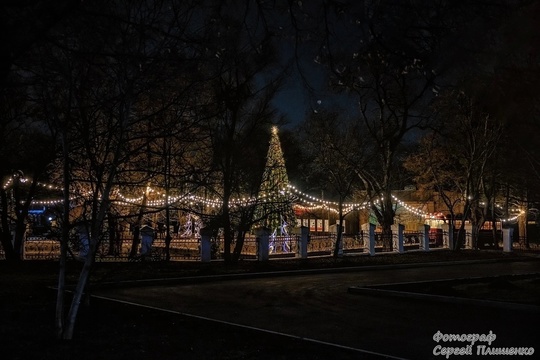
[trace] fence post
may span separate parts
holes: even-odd
[[[445,224],[442,226],[446,226],[446,234],[443,233],[443,247],[450,249],[454,249],[454,229],[452,224]]]
[[[504,228],[502,229],[503,237],[503,252],[512,252],[512,242],[513,228]]]
[[[304,226],[301,226],[294,229],[294,234],[299,235],[299,239],[298,244],[296,256],[303,259],[307,258],[307,250],[309,234],[309,228]]]
[[[26,226],[22,239],[21,248],[21,253],[23,261],[25,258],[26,260],[26,245],[28,229],[28,224],[24,225]]]
[[[265,227],[257,228],[255,232],[256,233],[257,251],[257,261],[269,261],[269,243],[270,229]]]
[[[429,251],[429,238],[430,226],[425,224],[420,227],[420,231],[422,236],[422,238],[419,245],[419,249],[423,251]]]
[[[465,224],[464,228],[465,230],[465,249],[472,249],[472,225],[470,224]]]
[[[210,262],[211,260],[211,242],[212,230],[208,228],[204,228],[200,230],[200,251],[201,261],[204,262]]]
[[[392,225],[393,247],[393,251],[399,253],[403,253],[404,251],[403,241],[404,237],[404,230],[405,226],[401,224],[396,224],[398,225]]]
[[[339,223],[337,223],[336,226],[336,242],[339,236],[340,238],[340,242],[338,245],[338,257],[342,257],[343,255],[344,241],[343,237],[344,227],[339,225]]]
[[[368,223],[370,224],[363,224],[362,226],[364,242],[364,250],[370,255],[375,255],[375,230],[376,226],[374,224]],[[368,237],[366,242],[365,240],[365,234],[366,230],[368,233]]]

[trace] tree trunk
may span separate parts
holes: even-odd
[[[8,215],[8,203],[6,191],[2,188],[0,188],[0,202],[2,207],[0,217],[1,215],[1,228],[0,239],[2,246],[4,250],[6,260],[11,261],[15,261],[20,260],[15,253],[13,248],[12,237],[10,229],[10,225]]]
[[[498,249],[499,248],[498,244],[499,240],[498,235],[496,218],[495,205],[495,201],[496,200],[492,199],[490,209],[491,207],[491,221],[492,235],[493,239],[494,249]]]
[[[518,219],[518,237],[520,246],[523,248],[529,249],[530,247],[527,234],[527,210],[526,210],[523,215],[519,216]]]
[[[129,256],[130,259],[134,259],[137,257],[139,244],[140,244],[140,227],[141,227],[147,200],[147,192],[145,191],[143,195],[142,203],[135,223],[134,225],[133,234],[132,244]]]
[[[23,260],[24,254],[24,246],[26,231],[26,220],[22,216],[18,216],[16,222],[14,240],[13,248],[16,256],[19,260]]]
[[[383,247],[385,252],[391,252],[393,248],[393,244],[392,237],[393,235],[391,225],[389,225],[385,224],[382,228]]]
[[[108,229],[109,239],[109,244],[108,255],[111,256],[116,256],[118,255],[117,251],[117,247],[116,245],[118,241],[116,237],[116,231],[117,223],[115,218],[113,214],[109,211],[107,215]]]
[[[88,281],[93,264],[96,250],[97,248],[97,242],[93,234],[90,243],[90,252],[86,259],[82,270],[80,274],[79,278],[73,297],[70,309],[68,314],[66,326],[62,336],[63,339],[68,340],[72,340],[76,320],[79,308],[88,283]]]
[[[238,230],[236,238],[236,241],[231,260],[232,263],[235,263],[239,261],[243,247],[245,240],[245,236],[246,232],[244,231]]]
[[[342,254],[340,250],[341,248],[343,229],[343,202],[340,198],[339,207],[339,211],[338,215],[339,221],[338,220],[336,239],[335,245],[333,253],[333,257],[336,258],[342,256]]]
[[[166,261],[170,261],[170,246],[172,238],[170,232],[170,217],[169,196],[169,187],[167,186],[166,190],[166,194],[165,198],[166,204],[165,203],[166,209],[165,230],[166,235],[165,236],[165,259]]]
[[[465,228],[465,222],[468,216],[471,211],[471,204],[469,200],[467,195],[466,199],[460,227],[458,231],[457,238],[454,242],[454,248],[453,250],[457,251],[461,249],[461,248],[464,243],[466,235]],[[468,195],[468,190],[467,193]]]
[[[382,239],[384,251],[391,252],[393,247],[392,234],[392,226],[394,222],[394,215],[395,215],[393,207],[392,200],[391,192],[388,192],[381,201],[381,207],[380,215],[378,219],[380,224],[382,228]]]
[[[232,262],[231,251],[231,249],[232,239],[234,235],[229,225],[227,220],[225,220],[225,225],[223,234],[224,246],[224,258],[225,262]]]
[[[450,250],[455,250],[455,245],[457,241],[455,234],[455,217],[453,211],[451,211],[450,214],[449,224],[448,231],[448,237],[449,241],[452,240],[448,245]]]
[[[2,230],[1,235],[0,233],[0,238],[2,245],[3,250],[4,248],[5,257],[7,261],[19,261],[20,259],[15,253],[13,247],[11,232],[9,230],[9,226],[7,231]]]
[[[85,260],[83,268],[80,274],[79,278],[73,297],[70,309],[67,317],[67,321],[63,335],[63,339],[72,340],[76,320],[81,301],[88,287],[89,278],[94,262],[100,239],[100,235],[106,214],[109,209],[109,198],[112,186],[112,183],[115,176],[114,172],[110,174],[100,200],[100,206],[94,217],[92,219],[89,253]]]
[[[61,251],[59,265],[59,272],[57,286],[57,295],[55,313],[55,330],[57,339],[62,339],[64,328],[64,312],[65,288],[67,248],[67,244],[62,236],[60,249]]]
[[[473,224],[472,227],[472,231],[471,235],[472,239],[472,248],[476,250],[479,246],[479,237],[481,225],[477,224]]]
[[[465,230],[465,221],[466,220],[462,219],[460,227],[458,230],[457,235],[454,239],[454,245],[452,250],[456,251],[460,250],[464,241],[465,235],[466,237]]]
[[[392,208],[391,200],[384,200],[388,202],[384,207],[383,212],[382,232],[383,242],[383,247],[385,252],[391,252],[393,248],[392,233],[392,227],[394,220],[394,212]]]
[[[230,186],[226,182],[225,186],[223,200],[223,209],[222,213],[223,229],[224,251],[224,258],[225,262],[231,262],[232,258],[231,257],[231,247],[234,234],[231,227],[230,211],[229,207],[230,193]]]
[[[70,196],[69,192],[70,186],[69,159],[69,153],[66,136],[65,132],[62,140],[63,160],[63,203],[62,226],[62,233],[60,241],[60,256],[59,267],[58,284],[56,305],[55,314],[55,327],[57,339],[62,339],[64,330],[65,314],[64,315],[65,292],[66,265],[70,226]]]
[[[342,225],[342,221],[341,217],[340,217],[338,225],[336,226],[337,232],[336,236],[336,240],[333,253],[333,258],[337,258],[342,256],[342,254],[340,251],[341,247],[343,230]]]

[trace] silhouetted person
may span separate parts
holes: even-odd
[[[143,260],[151,255],[152,245],[154,238],[155,234],[155,230],[151,227],[151,223],[149,222],[143,226],[140,230],[141,238],[141,256],[142,260]]]
[[[90,226],[86,223],[79,224],[77,229],[80,245],[79,254],[79,258],[84,259],[88,256],[89,250],[90,235],[88,226]]]

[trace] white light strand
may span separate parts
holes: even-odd
[[[520,211],[520,213],[516,215],[505,219],[501,219],[501,222],[511,222],[515,221],[521,216],[525,214],[525,211]]]
[[[37,182],[37,186],[50,190],[54,190],[63,191],[63,188],[54,185],[41,182]],[[11,186],[14,184],[14,178],[10,177],[3,186],[4,190],[6,190]],[[31,179],[27,178],[20,178],[19,181],[24,184],[27,183],[31,183],[32,181]]]
[[[283,195],[296,196],[304,205],[295,204],[295,207],[310,211],[322,209],[338,213],[338,209],[339,203],[334,201],[327,201],[308,194],[301,191],[289,183],[285,188],[278,192],[280,196],[276,196],[277,194],[263,194],[259,197],[241,198],[234,198],[230,200],[229,205],[233,207],[242,207],[254,205],[258,203],[263,203],[282,200]],[[170,196],[168,200],[168,204],[182,203],[192,205],[206,206],[214,208],[218,208],[222,206],[222,200],[216,198],[210,199],[188,193],[182,196]],[[408,211],[418,216],[429,218],[435,218],[435,215],[427,213],[422,210],[410,206],[403,201],[392,195],[393,200]],[[343,212],[368,209],[370,205],[379,203],[384,198],[382,197],[369,204],[368,202],[360,203],[343,203]],[[135,205],[139,204],[143,201],[143,196],[135,197],[126,197],[118,190],[117,195],[119,199],[113,200]],[[62,203],[64,199],[56,199],[54,200],[32,200],[32,204],[41,205],[56,205]],[[64,188],[38,181],[37,186],[50,190],[63,191]],[[147,201],[147,205],[153,207],[162,207],[168,205],[165,199]],[[519,214],[505,219],[501,219],[502,222],[511,222],[516,220],[526,212],[518,209],[513,209],[510,211],[515,212],[519,211]],[[14,184],[14,178],[10,176],[3,186],[5,191]],[[164,197],[167,196],[162,192],[160,192],[150,187],[147,187],[147,193],[153,192]],[[30,183],[32,179],[26,178],[19,178],[20,183]],[[69,200],[74,200],[78,197],[71,196]],[[496,204],[496,207],[502,209],[502,205]],[[87,192],[85,195],[91,194],[91,192]]]
[[[425,217],[429,217],[429,214],[421,210],[410,206],[403,201],[397,198],[396,196],[392,195],[392,197],[397,203],[398,204],[403,207],[408,211],[418,216]]]
[[[335,206],[339,206],[339,202],[330,201],[326,201],[310,195],[303,192],[299,190],[294,186],[289,184],[284,190],[293,195],[303,198],[304,201],[308,203],[317,203],[328,206],[332,205]],[[369,205],[368,201],[363,203],[343,203],[344,208],[364,208]]]

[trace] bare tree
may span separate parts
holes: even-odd
[[[26,123],[30,120],[37,120],[28,110],[33,106],[28,97],[29,93],[27,89],[32,83],[32,72],[29,68],[29,63],[32,63],[32,49],[46,41],[47,34],[60,22],[70,17],[78,5],[67,1],[59,1],[54,4],[46,4],[39,2],[26,2],[22,3],[6,1],[0,5],[0,20],[1,26],[0,37],[4,54],[0,60],[0,137],[3,144],[0,148],[0,153],[3,159],[14,157],[13,153],[5,152],[6,146],[10,141],[11,131],[17,128],[13,122],[14,109],[17,113],[24,108],[24,119],[19,118],[17,122],[22,121]],[[8,216],[8,203],[5,190],[3,187],[0,191],[0,200],[2,208],[2,216],[0,236],[7,259],[14,259],[18,258],[10,244],[10,234]],[[13,169],[4,161],[0,161],[0,174],[5,180],[13,175]],[[22,217],[24,210],[31,203],[25,202],[23,209],[19,208],[19,222],[26,221],[26,217]],[[40,172],[32,170],[26,173],[34,175],[32,181],[40,181]],[[41,162],[45,166],[50,160],[46,160]],[[30,129],[29,132],[34,132],[38,129]],[[47,135],[43,134],[42,139],[46,139]],[[18,225],[19,232],[23,225]],[[29,194],[30,199],[33,194]]]
[[[461,226],[458,232],[458,239],[463,238],[465,219],[471,219],[473,247],[477,246],[479,231],[488,215],[495,216],[493,212],[496,196],[497,185],[494,181],[496,174],[496,151],[500,143],[502,132],[501,122],[493,118],[469,97],[462,93],[448,93],[441,100],[444,111],[439,112],[442,128],[425,139],[419,152],[408,159],[406,166],[417,174],[417,181],[423,186],[436,190],[444,201],[450,213],[450,222],[453,226],[456,206],[459,202],[463,209]],[[461,246],[461,242],[455,241],[455,250]]]
[[[404,162],[404,167],[413,174],[413,177],[420,191],[430,193],[436,192],[445,205],[448,212],[447,219],[450,225],[450,229],[454,229],[457,214],[463,207],[463,203],[464,183],[460,165],[455,156],[452,156],[452,150],[448,146],[449,139],[447,139],[439,133],[434,132],[425,136],[420,142],[418,149],[406,158]]]
[[[7,156],[1,166],[5,169],[4,173],[9,173],[9,177],[5,177],[0,192],[0,215],[1,219],[0,236],[7,260],[12,261],[22,260],[24,254],[23,250],[29,224],[28,218],[32,203],[35,197],[43,194],[42,188],[38,185],[45,180],[50,165],[54,158],[54,144],[50,136],[39,129],[38,125],[33,121],[28,124],[21,123],[20,127],[10,130],[10,137],[1,145]]]
[[[342,118],[336,113],[322,112],[314,113],[305,120],[301,127],[305,133],[302,140],[305,145],[305,151],[310,155],[307,155],[310,160],[308,168],[309,176],[317,180],[317,185],[324,189],[327,197],[336,196],[338,205],[338,227],[337,236],[333,253],[335,257],[339,256],[339,251],[341,247],[343,228],[343,221],[347,213],[356,209],[350,208],[345,210],[344,203],[348,200],[352,200],[352,196],[358,188],[357,176],[356,172],[358,168],[366,165],[367,161],[364,157],[363,148],[357,145],[357,141],[362,135],[354,121],[348,121]]]
[[[261,156],[259,171],[245,161],[253,158],[246,156],[246,144],[253,144],[256,137],[271,124],[273,118],[271,102],[273,96],[280,85],[282,72],[277,67],[277,52],[272,34],[265,21],[264,9],[258,6],[252,7],[247,3],[243,6],[234,8],[218,5],[209,14],[209,20],[212,25],[207,30],[216,35],[208,45],[209,60],[206,65],[208,72],[212,74],[210,84],[208,88],[215,103],[208,108],[208,113],[214,114],[208,129],[214,155],[214,166],[216,183],[210,189],[222,200],[222,208],[213,225],[223,229],[225,261],[231,261],[231,247],[236,226],[232,198],[257,194],[264,158]],[[245,234],[246,228],[241,228],[239,232]],[[248,175],[255,170],[256,176]],[[239,219],[247,219],[246,215]]]
[[[429,64],[428,59],[435,50],[436,41],[429,18],[418,18],[417,8],[413,5],[400,6],[384,3],[370,3],[365,7],[356,8],[353,17],[356,21],[356,29],[341,29],[336,25],[327,31],[327,45],[325,49],[327,61],[335,79],[336,86],[347,89],[354,97],[358,104],[358,118],[365,130],[360,141],[369,144],[373,161],[365,166],[357,167],[356,172],[363,186],[372,198],[379,197],[379,201],[371,207],[382,227],[385,249],[391,249],[391,226],[394,221],[395,211],[391,193],[396,186],[401,147],[408,141],[409,134],[424,127],[429,114],[424,111],[433,92],[436,69]],[[335,45],[341,31],[353,31],[358,37],[349,49]],[[411,24],[409,16],[427,24],[425,30],[420,31]],[[337,24],[328,14],[324,19],[328,27]],[[404,33],[411,35],[403,38]]]
[[[150,115],[136,116],[138,105],[147,98],[146,94],[160,84],[164,78],[162,56],[166,48],[171,46],[171,39],[178,43],[178,38],[169,32],[171,26],[162,26],[180,19],[166,15],[170,13],[164,3],[138,4],[119,2],[105,6],[97,11],[92,7],[84,7],[79,17],[56,29],[53,46],[42,49],[47,80],[54,79],[58,82],[48,81],[42,88],[43,98],[54,116],[60,119],[52,124],[62,136],[65,192],[72,191],[75,183],[81,190],[79,203],[79,221],[87,225],[90,236],[89,246],[65,323],[63,313],[63,294],[59,291],[57,309],[57,332],[61,338],[71,339],[82,296],[86,290],[97,249],[104,232],[104,222],[110,211],[113,189],[118,183],[119,175],[133,167],[127,165],[146,147],[140,145],[141,135],[139,131]],[[65,212],[73,214],[72,199],[65,196]],[[59,289],[63,289],[64,270],[62,266],[59,278]],[[66,232],[72,220],[66,215],[63,226]],[[60,97],[53,91],[63,89]]]
[[[378,196],[380,200],[372,209],[385,234],[390,235],[390,228],[394,220],[394,206],[390,191],[399,186],[400,164],[404,156],[403,149],[414,142],[430,124],[434,109],[429,105],[445,86],[453,82],[457,73],[475,64],[474,57],[482,55],[477,46],[485,42],[492,29],[497,26],[493,19],[500,19],[508,9],[515,9],[514,4],[476,4],[460,2],[446,3],[426,1],[413,2],[373,1],[353,1],[334,2],[326,1],[292,5],[290,11],[297,37],[296,47],[312,55],[315,63],[327,69],[329,83],[334,90],[346,90],[349,97],[337,101],[349,104],[347,112],[352,115],[351,107],[357,109],[357,119],[366,129],[362,140],[371,150],[372,163],[357,169],[359,180],[374,199]],[[385,235],[387,249],[391,246],[390,237]],[[303,79],[309,79],[305,70]],[[295,54],[302,54],[298,49]]]

